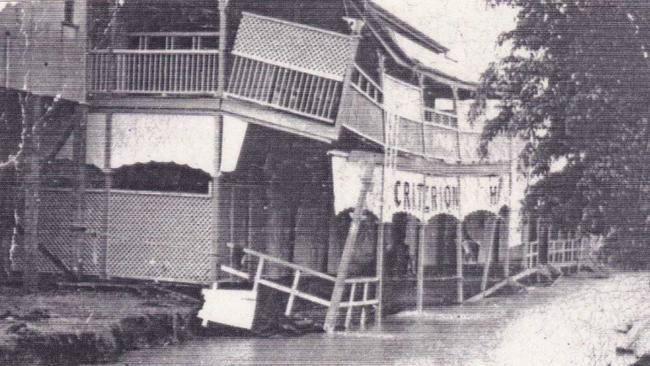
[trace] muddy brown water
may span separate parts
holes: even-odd
[[[501,298],[487,299],[479,304],[430,308],[422,314],[406,312],[387,317],[381,329],[335,335],[315,334],[294,338],[216,338],[200,339],[184,345],[135,351],[124,356],[116,365],[403,365],[534,365],[629,364],[631,359],[615,355],[614,349],[617,335],[614,329],[616,324],[649,312],[650,294],[650,273],[645,273],[616,274],[608,279],[562,278],[552,287],[532,288],[524,293]]]

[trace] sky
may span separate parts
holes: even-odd
[[[496,47],[496,41],[500,33],[514,29],[516,10],[506,7],[491,8],[487,6],[485,0],[371,0],[450,49],[449,56],[459,62],[469,73],[477,76],[486,68],[489,63],[507,54],[507,49]]]

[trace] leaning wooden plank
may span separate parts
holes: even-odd
[[[42,244],[38,244],[38,249],[57,269],[64,273],[66,279],[71,280],[76,280],[77,278],[73,270],[67,267],[67,265],[58,257],[53,253],[45,246]]]
[[[362,187],[355,209],[352,222],[346,240],[341,258],[339,263],[336,280],[329,307],[326,316],[323,328],[326,332],[331,333],[335,331],[339,307],[345,288],[345,282],[347,278],[349,268],[357,238],[367,194],[370,189],[372,182],[372,176],[374,167],[371,163],[367,168],[362,179]]]
[[[498,244],[498,235],[499,219],[498,217],[493,220],[493,226],[491,242],[488,251],[485,265],[481,285],[481,292],[486,291],[487,287],[489,274],[494,247]]]
[[[470,298],[466,300],[467,303],[471,303],[476,302],[482,299],[491,295],[500,289],[506,286],[507,284],[516,282],[535,273],[540,270],[537,268],[533,268],[522,272],[510,278],[508,278],[489,288]]]
[[[234,269],[230,267],[225,265],[221,265],[221,271],[225,272],[244,279],[246,280],[250,280],[250,276],[248,273]]]

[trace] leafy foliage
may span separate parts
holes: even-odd
[[[487,0],[492,5],[516,6],[519,10],[515,29],[501,36],[500,43],[513,45],[510,55],[492,64],[482,77],[476,108],[484,108],[488,97],[499,97],[503,102],[498,116],[488,122],[483,132],[482,151],[496,135],[507,133],[517,136],[527,142],[520,156],[524,173],[530,174],[536,182],[530,187],[525,204],[526,210],[551,216],[569,225],[579,225],[584,231],[607,234],[620,231],[633,231],[646,226],[649,215],[650,167],[647,157],[650,147],[650,58],[650,2],[641,0]]]

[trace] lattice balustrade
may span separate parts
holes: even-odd
[[[342,81],[351,57],[355,51],[353,38],[349,36],[272,18],[244,13],[238,31],[234,50],[234,54],[263,61],[280,66],[286,66],[311,71],[318,75],[325,75],[336,80]]]
[[[87,275],[98,275],[103,273],[103,253],[106,253],[106,271],[109,276],[116,277],[201,283],[210,281],[210,257],[212,245],[212,198],[205,196],[111,192],[107,221],[106,193],[101,191],[87,191],[85,195],[85,241],[80,251],[83,273]],[[48,251],[70,269],[74,267],[74,247],[77,243],[72,230],[74,215],[74,204],[73,193],[69,190],[46,190],[41,193],[41,203],[39,213],[39,241]],[[36,261],[39,272],[54,273],[60,270],[45,256],[40,254]],[[27,270],[23,245],[20,243],[13,254],[15,270]]]
[[[111,196],[108,234],[107,269],[109,276],[118,277],[169,280],[185,282],[206,282],[210,280],[210,260],[212,231],[211,202],[209,197],[139,194],[120,192],[113,192]]]

